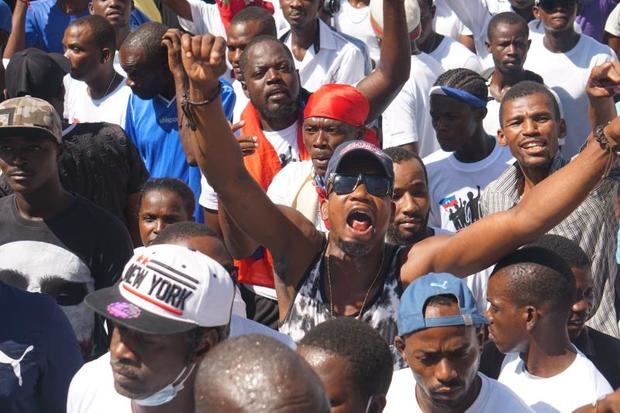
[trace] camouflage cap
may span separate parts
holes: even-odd
[[[39,136],[52,138],[60,144],[62,140],[62,126],[61,121],[53,106],[47,101],[29,96],[10,99],[0,103],[0,138],[10,136]]]

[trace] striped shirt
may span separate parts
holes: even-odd
[[[620,330],[617,322],[614,301],[615,296],[616,260],[615,256],[617,243],[618,221],[615,216],[614,205],[618,182],[606,178],[590,193],[583,203],[558,225],[548,232],[562,236],[577,242],[592,261],[591,270],[594,283],[594,299],[591,318],[588,322],[589,326],[615,337],[620,337]],[[510,209],[518,203],[521,197],[521,189],[523,185],[523,174],[517,161],[498,178],[487,186],[482,195],[481,204],[482,215],[486,215]],[[568,163],[557,153],[549,169],[553,173]]]

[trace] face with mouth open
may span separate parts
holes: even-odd
[[[497,136],[501,145],[508,146],[512,154],[522,168],[548,168],[558,150],[558,139],[564,136],[566,132],[566,125],[554,108],[553,97],[541,92],[536,92],[532,94],[505,101],[502,106],[502,124]]]
[[[346,254],[354,256],[364,255],[383,242],[394,208],[391,195],[380,196],[371,194],[362,180],[357,185],[351,193],[338,194],[333,190],[332,185],[328,184],[328,201],[321,203],[321,213],[323,217],[328,219],[330,223],[330,237]],[[385,177],[385,173],[379,163],[367,155],[354,156],[346,156],[341,162],[337,171],[338,174],[356,176]]]

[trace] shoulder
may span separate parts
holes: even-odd
[[[445,168],[445,164],[449,162],[449,157],[452,156],[452,153],[444,151],[440,149],[423,158],[423,162],[426,167],[429,174],[432,172],[438,172]]]
[[[484,407],[486,411],[500,411],[507,413],[520,413],[533,412],[529,406],[522,400],[506,385],[488,377],[481,373],[477,373],[482,380],[482,385],[483,389],[479,397],[487,396],[486,404]]]
[[[237,316],[232,314],[230,326],[230,336],[233,337],[252,334],[257,334],[267,336],[276,340],[294,350],[297,346],[290,336],[279,332],[263,325],[252,320]]]
[[[113,380],[110,362],[110,355],[107,353],[97,359],[83,365],[74,376],[69,387],[67,402],[68,413],[88,413],[105,411],[98,406],[105,405],[108,411],[116,411],[116,413],[123,413],[131,411],[122,407],[130,408],[130,400],[118,394],[113,387]],[[120,408],[120,410],[113,409]]]
[[[107,234],[112,237],[117,237],[122,236],[124,239],[127,235],[127,230],[121,221],[109,212],[95,204],[91,201],[77,194],[72,194],[77,198],[69,216],[77,222],[88,226],[91,233],[98,235],[94,238],[99,239],[102,243],[106,245],[110,243],[111,239],[101,237],[102,234]]]
[[[411,56],[411,73],[416,75],[410,77],[410,81],[414,82],[418,82],[421,74],[423,74],[427,77],[432,77],[432,82],[434,82],[439,75],[444,72],[444,71],[441,65],[435,58],[428,54],[422,52]]]
[[[414,412],[418,410],[417,402],[415,398],[415,392],[416,382],[409,367],[404,369],[396,370],[393,374],[391,383],[387,395],[387,403],[384,412],[387,413],[392,413],[401,412],[404,406],[409,406]]]
[[[617,60],[615,52],[608,46],[599,42],[593,38],[585,34],[581,34],[580,44],[581,43],[582,50],[587,50],[597,64],[610,60]]]

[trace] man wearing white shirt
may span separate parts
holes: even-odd
[[[169,413],[193,411],[193,393],[194,369],[206,353],[227,337],[255,333],[264,334],[264,327],[250,321],[231,315],[235,289],[231,275],[220,263],[206,255],[184,246],[161,244],[142,248],[129,260],[117,285],[97,291],[86,298],[87,304],[111,323],[109,353],[83,366],[76,374],[70,386],[67,402],[67,413],[100,413],[112,411],[116,413],[143,413],[153,411]]]
[[[560,151],[567,160],[577,154],[589,133],[599,122],[595,119],[592,124],[588,116],[588,99],[586,93],[586,84],[593,67],[609,61],[616,61],[617,57],[611,49],[588,36],[577,33],[574,29],[574,22],[576,17],[579,0],[537,0],[534,10],[537,17],[544,25],[545,35],[533,37],[527,60],[524,67],[542,76],[546,84],[556,92],[560,99],[569,133]]]
[[[444,0],[456,14],[463,23],[472,31],[476,48],[476,52],[482,61],[483,68],[487,68],[492,67],[492,62],[485,45],[487,38],[487,28],[490,20],[495,14],[508,11],[517,13],[527,21],[530,22],[534,20],[532,8],[535,0]]]
[[[433,28],[433,20],[436,15],[436,8],[433,4],[433,0],[418,0],[421,14],[420,18],[421,32],[420,36],[417,40],[417,45],[421,51],[428,54],[440,63],[444,70],[460,68],[466,68],[479,73],[483,70],[479,58],[462,44],[451,38],[437,33]]]
[[[488,92],[484,79],[475,73],[466,69],[453,69],[440,76],[431,90],[431,114],[438,141],[442,149],[424,159],[428,174],[431,204],[429,225],[454,232],[462,229],[481,218],[480,201],[480,192],[510,165],[513,159],[509,150],[499,144],[495,138],[487,134],[483,127],[483,119],[487,113],[486,107]]]
[[[421,32],[421,15],[418,0],[405,0],[405,10],[411,50],[411,66],[409,79],[384,112],[382,125],[383,139],[382,145],[384,149],[397,146],[416,152],[421,156],[425,156],[439,149],[431,121],[429,110],[429,92],[433,84],[439,75],[444,72],[444,68],[432,57],[418,49],[417,40]],[[374,29],[379,37],[383,29],[382,24],[377,24]]]
[[[124,82],[124,78],[114,70],[114,57],[116,49],[114,28],[105,18],[97,15],[92,15],[80,18],[72,22],[65,31],[63,42],[65,49],[65,54],[71,63],[71,72],[63,80],[65,91],[64,116],[69,123],[104,122],[112,123],[124,127],[127,104],[131,90]]]
[[[530,245],[514,252],[499,261],[489,281],[487,295],[490,305],[487,314],[489,321],[489,335],[501,352],[506,353],[498,380],[509,387],[535,411],[541,413],[571,412],[583,405],[593,403],[612,391],[611,386],[596,368],[570,341],[567,328],[568,317],[576,295],[575,278],[568,264],[557,254],[545,248]]]
[[[321,0],[304,1],[294,0],[280,0],[283,13],[290,26],[290,31],[285,32],[281,38],[293,54],[295,65],[299,73],[302,87],[311,92],[315,91],[323,84],[332,83],[355,84],[363,78],[365,74],[366,61],[361,51],[354,45],[319,19],[319,10],[322,4]]]
[[[502,12],[494,16],[489,23],[487,48],[493,60],[494,68],[486,70],[482,75],[487,81],[490,97],[487,107],[487,114],[484,119],[484,127],[486,132],[495,137],[500,129],[499,114],[500,102],[506,91],[511,87],[521,81],[528,80],[543,83],[543,79],[537,74],[523,69],[531,42],[529,38],[529,28],[527,22],[516,13],[508,12]]]
[[[387,397],[387,404],[383,413],[399,413],[405,411],[417,413],[481,413],[485,412],[524,413],[533,412],[510,389],[478,372],[481,345],[484,336],[483,329],[488,322],[478,309],[475,300],[464,281],[446,273],[431,273],[417,279],[403,293],[398,312],[398,336],[394,342],[411,368],[395,371]]]

